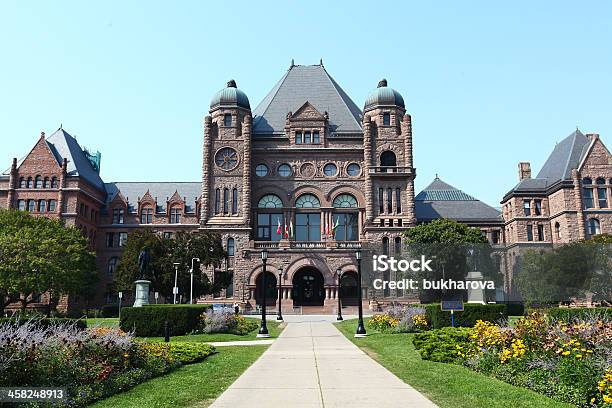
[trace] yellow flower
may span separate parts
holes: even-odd
[[[570,351],[565,351],[561,354],[565,356],[566,356],[570,354]]]
[[[578,354],[575,356],[577,359],[581,359],[583,357],[582,354]]]

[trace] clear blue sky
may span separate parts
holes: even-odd
[[[232,77],[247,94],[254,108],[285,71],[294,57],[296,64],[317,64],[322,57],[328,71],[359,106],[383,76],[402,94],[413,117],[415,160],[418,192],[438,173],[442,179],[496,207],[502,197],[517,181],[517,162],[530,160],[535,174],[556,143],[578,127],[584,132],[598,132],[612,149],[612,3],[608,1],[443,2],[332,2],[328,1],[242,2],[123,2],[3,1],[0,6],[0,121],[1,127],[0,164],[8,168],[12,157],[26,155],[42,129],[49,134],[62,125],[84,145],[102,151],[102,176],[105,181],[200,181],[202,122],[212,96]]]

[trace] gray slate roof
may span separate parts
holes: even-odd
[[[135,211],[139,198],[142,198],[148,190],[153,199],[157,199],[158,208],[157,212],[166,212],[166,202],[177,192],[186,202],[186,212],[194,212],[196,199],[201,195],[201,182],[114,182],[105,184],[107,193],[107,207],[120,191],[130,204],[130,210]]]
[[[429,221],[441,218],[452,219],[457,221],[472,222],[501,222],[501,212],[466,193],[444,182],[436,177],[430,185],[428,186],[415,197],[415,206],[416,216],[418,221]]]
[[[295,112],[307,101],[311,104],[322,114],[327,110],[329,117],[330,131],[340,133],[362,133],[362,111],[357,106],[327,72],[322,65],[315,65],[307,66],[293,65],[258,105],[253,112],[254,121],[253,128],[253,134],[284,134],[284,129],[287,112]]]
[[[578,168],[588,149],[590,140],[577,129],[572,133],[556,145],[552,152],[535,178],[522,180],[510,190],[509,194],[515,192],[533,192],[544,191],[553,184],[563,180],[571,180],[571,171]]]

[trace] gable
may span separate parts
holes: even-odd
[[[18,166],[18,171],[22,174],[30,174],[34,175],[39,174],[48,174],[55,173],[61,170],[61,166],[56,159],[44,138],[44,133],[43,133],[36,144]]]
[[[593,141],[589,146],[581,163],[580,164],[579,171],[584,172],[588,172],[589,169],[596,169],[606,168],[612,165],[612,156],[599,137],[596,137]]]
[[[295,121],[304,120],[317,120],[324,121],[325,117],[312,105],[307,101],[291,116],[291,120]]]

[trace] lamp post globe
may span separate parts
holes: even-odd
[[[362,273],[361,266],[362,254],[360,250],[355,252],[355,256],[357,261],[358,271],[357,285],[358,293],[358,324],[354,338],[355,337],[366,337],[366,332],[365,327],[363,322],[362,287]]]
[[[259,331],[257,337],[261,338],[265,338],[269,337],[269,333],[267,328],[266,319],[266,305],[267,301],[266,294],[267,284],[266,280],[267,268],[266,270],[267,265],[268,253],[266,249],[261,251],[261,257],[263,266],[262,275],[262,288],[261,323]]]

